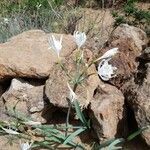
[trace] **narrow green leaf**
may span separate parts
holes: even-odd
[[[62,134],[56,135],[58,134],[54,134],[52,135],[61,141],[62,144],[63,142],[64,140],[65,142],[66,137]],[[66,144],[73,146],[74,148],[77,144],[71,141],[67,141],[69,142]]]
[[[126,140],[122,138],[118,138],[120,139],[117,139],[110,144],[108,148],[108,150],[113,150],[122,149],[122,147],[120,146],[115,146],[118,144],[126,142],[124,141]]]
[[[50,147],[50,143],[46,141],[40,141],[42,142],[37,142],[34,144],[33,144],[32,148],[47,148],[51,150],[55,150],[55,148],[51,146]]]
[[[108,140],[105,142],[104,142],[98,146],[99,149],[107,146],[116,140],[115,139],[115,138]]]
[[[39,129],[45,132],[56,133],[56,134],[61,133],[61,131],[56,129],[55,127],[42,125],[41,126],[37,126],[37,129]]]
[[[70,142],[78,135],[82,132],[85,131],[85,128],[81,128],[77,130],[68,136],[63,143],[64,144],[68,144],[66,143]]]
[[[78,102],[76,99],[74,102],[76,113],[78,117],[84,125],[88,127],[89,128],[88,124],[82,112]]]
[[[145,130],[148,128],[146,127],[144,127],[140,129],[129,136],[127,137],[127,141],[129,141],[133,139],[140,134]]]

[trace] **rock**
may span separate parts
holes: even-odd
[[[138,63],[136,60],[138,56],[140,56],[143,47],[147,45],[148,40],[146,36],[146,33],[140,29],[126,24],[123,24],[117,28],[113,33],[112,36],[108,42],[109,48],[108,47],[99,52],[101,54],[110,49],[110,48],[117,47],[119,48],[119,54],[118,54],[112,59],[111,64],[116,67],[118,68],[116,73],[117,77],[109,81],[111,83],[116,86],[120,88],[124,83],[130,79],[137,70],[138,64]]]
[[[150,144],[150,107],[150,62],[146,62],[146,63],[142,60],[141,59],[138,72],[135,77],[124,86],[124,93],[126,97],[126,99],[131,109],[133,110],[138,127],[141,128],[148,126],[149,126],[149,128],[141,133],[143,138],[150,147]],[[144,54],[143,55],[144,57]]]
[[[148,47],[145,49],[144,50],[140,56],[140,58],[145,60],[150,61],[150,47]]]
[[[0,87],[0,120],[6,120],[4,121],[9,120],[9,118],[5,113],[5,107],[2,99],[1,98],[1,97],[4,92],[3,86],[1,84]]]
[[[101,81],[100,80],[98,76],[94,65],[88,69],[88,74],[93,74],[87,78],[81,85],[78,85],[75,92],[78,98],[79,104],[80,102],[81,107],[86,107],[90,105],[91,107],[89,112],[89,116],[92,123],[94,129],[97,134],[100,141],[107,140],[116,136],[116,135],[119,131],[119,126],[121,126],[121,123],[123,119],[123,112],[124,98],[121,92],[122,91],[117,90],[114,86],[106,84]],[[69,97],[69,88],[67,87],[67,83],[69,78],[67,78],[65,73],[61,70],[60,66],[56,65],[51,71],[49,78],[46,83],[45,90],[46,95],[52,105],[63,108],[68,108],[68,104],[67,97]],[[64,64],[68,73],[72,74],[76,72],[76,68],[73,61],[71,60],[74,60],[74,54],[70,55],[64,62]],[[88,50],[86,50],[84,54],[86,59],[84,60],[89,60],[86,58],[92,59],[92,53]],[[78,51],[74,51],[75,54]]]
[[[45,121],[44,118],[41,117],[41,114],[44,109],[45,102],[44,101],[43,94],[43,90],[44,86],[43,85],[33,84],[29,84],[28,82],[21,79],[13,79],[9,88],[2,96],[2,97],[4,104],[5,107],[8,113],[10,113],[12,112],[14,108],[18,115],[25,117],[30,117],[34,120],[32,121],[39,121],[43,122]]]
[[[67,99],[69,96],[70,91],[67,85],[67,83],[70,79],[66,74],[57,63],[50,71],[51,73],[48,80],[46,81],[45,92],[51,104],[52,104],[55,106],[61,107],[68,108],[68,103]],[[93,74],[96,70],[94,65],[92,65],[88,70],[88,74],[92,74],[87,80],[84,80],[81,85],[78,85],[76,89],[76,93],[78,97],[79,101],[82,106],[87,106],[91,100],[92,96],[93,96],[94,90],[97,86],[97,77],[99,81],[99,79],[97,75]],[[73,51],[75,52],[70,56],[64,60],[63,64],[65,67],[68,73],[74,78],[77,72],[75,62],[74,62],[77,51]],[[85,53],[86,60],[90,61],[92,59],[92,55],[91,51],[87,50],[86,49],[84,55]],[[81,68],[80,66],[80,71],[84,69],[83,68],[84,65],[85,68],[85,63]]]
[[[0,142],[1,150],[16,150],[20,149],[19,140],[17,142],[17,140],[11,144],[8,142],[8,136],[0,136]]]
[[[98,86],[95,90],[94,94],[93,99],[91,102],[89,114],[92,124],[92,126],[94,129],[101,143],[102,142],[103,142],[113,138],[120,134],[120,136],[123,134],[126,127],[125,121],[124,119],[125,115],[124,110],[124,97],[121,91],[119,90],[115,87],[111,85],[104,83],[101,81],[98,82]]]
[[[6,114],[5,106],[1,98],[0,101],[0,120],[6,120],[4,121],[8,120],[7,121],[11,118]]]
[[[129,41],[129,44],[128,42],[130,49],[130,51],[134,51],[141,52],[143,48],[142,48],[144,45],[145,47],[148,41],[148,39],[145,32],[139,28],[132,26],[130,26],[126,24],[123,24],[119,26],[114,32],[112,36],[112,45],[116,45],[117,46],[116,44],[120,43],[115,40],[125,39]]]
[[[81,13],[82,17],[77,23],[77,25],[79,29],[79,31],[86,31],[84,32],[88,33],[88,38],[85,45],[88,49],[92,50],[92,53],[93,51],[96,56],[98,52],[101,48],[103,48],[105,43],[107,42],[110,37],[111,32],[113,31],[114,27],[113,28],[114,19],[112,16],[111,11],[108,9],[102,10],[104,9],[97,9],[97,10],[89,8],[83,8],[85,9],[81,9]],[[90,1],[91,3],[91,0]]]
[[[1,85],[0,86],[0,98],[3,93],[3,89]]]
[[[50,72],[49,72],[54,63],[58,61],[57,57],[54,51],[53,50],[49,50],[48,37],[52,34],[47,34],[44,32],[40,30],[31,30],[22,33],[10,39],[8,42],[0,44],[0,81],[9,78],[25,77],[30,78],[45,78],[49,76]],[[63,44],[62,42],[63,47],[62,51],[60,55],[64,57],[71,53],[76,47],[73,37],[70,35],[63,35]],[[59,34],[55,34],[51,33],[57,37],[58,37],[62,36]]]

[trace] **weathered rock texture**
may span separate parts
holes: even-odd
[[[0,98],[3,93],[3,89],[1,85],[0,86]]]
[[[86,31],[87,34],[88,32],[88,39],[85,45],[86,47],[87,48],[93,51],[96,56],[97,54],[97,53],[104,45],[109,38],[112,31],[113,31],[114,27],[113,28],[114,18],[113,19],[112,15],[110,10],[103,10],[97,9],[99,10],[91,9],[83,9],[81,12],[81,14],[84,14],[81,19],[77,22],[77,25],[79,29],[79,31]]]
[[[140,57],[141,59],[138,72],[133,81],[133,78],[125,87],[125,94],[127,101],[134,112],[135,118],[137,122],[139,128],[149,126],[149,128],[147,130],[143,131],[142,136],[150,147],[150,62],[146,60],[149,59],[150,59],[147,54],[150,53],[150,49],[149,48],[149,52],[147,48]],[[146,59],[145,57],[146,55]]]
[[[39,121],[45,123],[44,112],[47,102],[54,108],[68,108],[68,100],[70,92],[67,83],[68,81],[72,89],[73,83],[78,75],[77,71],[81,73],[93,58],[93,54],[89,49],[84,49],[84,59],[79,69],[76,65],[75,59],[79,52],[76,48],[73,37],[70,35],[64,35],[63,40],[63,49],[61,52],[61,60],[58,61],[56,53],[52,50],[49,50],[48,39],[49,34],[47,34],[42,31],[36,30],[25,32],[13,38],[7,43],[0,44],[0,81],[10,78],[12,79],[11,84],[7,91],[3,93],[0,100],[0,118],[5,119],[5,112],[13,111],[14,107],[17,112],[31,118],[34,121]],[[149,53],[149,49],[144,51],[144,52],[139,58],[142,60],[139,66],[136,60],[141,53],[142,47],[146,45],[147,41],[146,34],[140,29],[126,25],[122,25],[116,29],[108,43],[109,46],[101,51],[100,56],[111,47],[119,47],[119,54],[115,55],[111,61],[112,65],[118,68],[116,77],[108,82],[114,84],[112,85],[101,81],[97,74],[95,65],[91,65],[85,72],[83,75],[82,82],[75,88],[75,92],[78,98],[78,100],[83,109],[86,107],[86,111],[91,121],[92,126],[101,142],[111,139],[124,132],[125,124],[124,115],[124,98],[122,92],[115,87],[116,86],[122,89],[126,95],[127,100],[135,114],[135,117],[139,127],[142,127],[150,124],[150,72]],[[39,84],[31,80],[28,82],[21,79],[21,77],[41,79],[41,78],[48,79],[44,87],[43,83]],[[145,130],[142,135],[146,142],[150,145],[150,130]],[[136,72],[138,67],[137,77],[128,84],[127,82]],[[55,34],[56,38],[62,35]],[[51,113],[47,112],[50,118]],[[51,112],[55,112],[52,109]]]
[[[139,55],[140,57],[140,55],[142,51],[142,47],[146,46],[147,42],[148,42],[147,39],[146,33],[144,32],[140,29],[126,24],[123,24],[117,28],[112,35],[112,36],[108,42],[109,48],[104,49],[101,51],[99,52],[101,53],[113,47],[118,47],[119,49],[119,54],[116,55],[113,59],[111,63],[114,66],[118,68],[117,71],[117,75],[115,79],[110,81],[108,81],[118,87],[121,87],[136,71],[138,66],[138,62],[136,60]]]
[[[99,79],[98,86],[95,90],[94,97],[93,95],[93,99],[91,102],[91,107],[89,113],[92,123],[92,125],[98,137],[101,142],[115,137],[119,132],[119,135],[123,133],[126,126],[124,118],[125,117],[124,110],[124,97],[121,91],[120,91],[115,87],[111,85],[103,83]]]
[[[15,111],[19,114],[27,117],[31,117],[34,121],[44,121],[44,118],[41,117],[41,113],[44,108],[44,104],[43,91],[43,85],[34,84],[30,84],[27,82],[23,80],[19,79],[13,79],[9,88],[6,92],[2,95],[3,105],[7,111],[7,112],[11,112],[15,107]]]
[[[113,86],[103,83],[99,78],[96,71],[95,66],[92,66],[88,69],[87,74],[93,74],[87,78],[83,81],[81,85],[78,85],[75,92],[78,98],[78,100],[81,106],[85,107],[89,105],[90,103],[91,107],[89,113],[90,118],[92,122],[92,125],[96,132],[100,141],[102,141],[110,139],[116,136],[119,131],[119,127],[123,121],[123,112],[124,98],[122,94],[118,89]],[[60,66],[55,66],[51,71],[49,78],[46,83],[46,94],[49,99],[50,103],[51,103],[55,106],[61,107],[64,108],[68,108],[68,104],[67,97],[69,97],[69,89],[67,86],[67,77],[65,73],[61,70]],[[72,75],[76,73],[76,68],[73,62],[74,54],[73,54],[66,60],[65,65],[67,68],[66,70]],[[85,56],[86,60],[91,60],[92,56],[92,53],[89,57],[90,52],[89,50],[86,50]]]
[[[72,80],[74,80],[77,73],[75,62],[74,59],[75,61],[76,54],[79,52],[75,51],[74,52],[74,53],[64,60],[63,64],[67,70],[65,71],[61,68],[59,64],[57,64],[51,69],[49,78],[46,83],[45,90],[46,95],[49,99],[50,103],[51,103],[55,106],[68,108],[68,103],[67,98],[69,98],[69,93],[70,93],[67,83],[70,79],[66,74],[66,71],[72,78]],[[88,70],[86,75],[92,74],[86,81],[85,79],[83,83],[82,81],[82,85],[78,85],[76,89],[76,94],[78,95],[79,101],[82,106],[87,106],[91,100],[92,96],[93,96],[94,90],[97,86],[97,77],[99,81],[99,79],[97,75],[95,75],[95,73],[97,74],[95,70],[95,66],[93,64]],[[84,61],[91,61],[92,57],[92,54],[90,50],[85,50],[85,56],[86,60]],[[85,68],[85,64],[80,66],[80,74]]]
[[[145,60],[150,61],[150,47],[148,47],[145,49],[144,50],[140,56],[141,59]]]
[[[25,32],[14,37],[10,39],[11,40],[5,43],[1,44],[0,45],[0,81],[9,78],[18,77],[39,78],[45,78],[49,76],[50,72],[49,72],[51,68],[57,60],[57,56],[53,50],[49,50],[48,37],[49,39],[50,34],[47,34],[40,30],[32,30]],[[63,38],[63,48],[60,55],[62,56],[66,56],[72,52],[76,47],[73,37],[70,35],[64,35]],[[53,34],[58,38],[60,38],[61,34]]]

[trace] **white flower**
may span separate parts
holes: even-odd
[[[69,94],[71,101],[72,102],[75,100],[77,100],[77,96],[73,90],[71,88],[68,82],[67,85],[70,91],[70,96]]]
[[[29,142],[23,143],[20,142],[20,150],[30,150],[31,148],[32,142],[31,144],[27,143]]]
[[[99,64],[98,69],[98,73],[102,80],[107,81],[114,77],[115,77],[114,72],[117,68],[112,66],[112,65],[108,63],[111,58],[107,59],[103,59]]]
[[[55,35],[51,35],[49,38],[50,49],[51,47],[54,51],[55,49],[56,54],[57,52],[58,58],[60,53],[60,52],[62,48],[62,40],[63,36],[61,34],[60,40],[55,40],[57,39],[53,36]]]
[[[101,57],[96,60],[97,61],[103,59],[111,58],[113,56],[118,53],[118,48],[114,48],[112,49],[111,49],[104,53]]]
[[[28,121],[27,122],[23,122],[24,124],[29,125],[41,125],[41,122]]]
[[[83,32],[84,33],[78,31],[74,32],[74,35],[73,35],[75,39],[75,41],[79,49],[85,42],[86,40],[86,34]]]
[[[7,129],[2,127],[2,128],[5,132],[9,134],[18,135],[20,133],[18,132],[17,132],[11,129]]]
[[[4,21],[7,25],[9,23],[9,19],[8,18],[4,18]]]

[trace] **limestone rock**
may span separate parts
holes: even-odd
[[[75,57],[77,51],[74,51],[74,53],[64,60],[63,65],[64,65],[66,69],[65,73],[62,69],[59,64],[57,64],[51,69],[51,73],[46,83],[45,90],[46,95],[48,98],[51,104],[52,104],[55,106],[61,107],[68,108],[68,103],[67,99],[69,96],[70,91],[67,85],[67,83],[70,79],[66,74],[66,72],[71,75],[74,80],[75,78],[73,77],[75,77],[77,73],[76,66],[74,61]],[[93,96],[94,90],[97,86],[97,80],[99,80],[99,79],[96,72],[95,67],[93,64],[88,70],[87,73],[87,75],[91,74],[92,75],[88,77],[88,79],[83,81],[81,85],[78,85],[76,89],[76,93],[78,97],[79,101],[82,106],[87,106],[91,100]],[[90,61],[92,56],[92,55],[91,51],[87,50],[85,50],[86,60]],[[80,72],[82,72],[83,68],[84,65],[83,64],[81,68],[80,66]]]
[[[40,30],[31,30],[22,33],[10,39],[8,42],[0,44],[0,81],[9,78],[25,77],[30,78],[45,78],[49,76],[50,72],[49,72],[54,63],[58,61],[57,57],[54,51],[53,50],[49,50],[49,46],[48,39],[51,34],[47,34],[44,32]],[[70,35],[63,35],[63,44],[62,42],[63,47],[62,51],[60,55],[63,56],[61,57],[66,56],[72,52],[76,47],[73,37]],[[54,35],[58,38],[60,38],[61,34],[52,34]]]
[[[0,98],[3,93],[3,89],[1,85],[0,86]]]
[[[93,51],[96,56],[98,52],[102,47],[103,47],[106,42],[110,37],[110,35],[114,28],[113,29],[113,24],[115,20],[114,19],[112,16],[111,11],[108,9],[102,10],[104,9],[97,9],[99,10],[94,9],[90,9],[84,8],[85,9],[81,9],[81,15],[84,14],[82,18],[77,22],[78,27],[80,31],[86,31],[84,32],[88,33],[88,38],[85,44],[87,48]],[[94,28],[94,30],[88,30],[91,29]],[[93,24],[93,27],[90,25]],[[91,3],[91,0],[90,1]]]
[[[148,126],[149,126],[149,128],[147,130],[143,131],[142,136],[145,140],[148,145],[150,146],[150,64],[149,62],[144,63],[143,59],[140,63],[138,72],[134,79],[130,81],[126,84],[124,88],[124,92],[126,96],[127,101],[129,104],[129,105],[134,112],[135,118],[137,122],[138,127],[141,128]]]
[[[145,60],[150,61],[150,47],[148,47],[145,49],[144,50],[140,56],[140,58]]]
[[[148,41],[147,37],[145,32],[139,28],[132,26],[130,26],[126,24],[123,24],[119,26],[114,32],[112,36],[112,44],[118,44],[116,40],[125,39],[129,41],[129,43],[130,51],[134,51],[141,52],[143,48],[142,48],[144,45],[145,47]]]
[[[130,79],[137,70],[138,64],[137,60],[136,60],[138,56],[140,56],[143,47],[147,45],[148,40],[145,32],[140,29],[126,24],[123,24],[117,28],[113,33],[112,36],[108,42],[109,48],[108,47],[104,49],[101,51],[100,52],[101,55],[106,51],[110,49],[110,48],[117,47],[119,48],[119,53],[112,59],[111,64],[116,67],[118,68],[116,74],[117,75],[115,79],[113,79],[110,81],[109,82],[120,88],[126,81]]]
[[[26,81],[19,79],[13,79],[9,88],[2,96],[3,102],[4,102],[4,106],[8,112],[11,112],[15,107],[15,111],[19,114],[25,117],[30,117],[35,121],[44,121],[44,118],[41,117],[41,113],[44,108],[43,90],[44,85],[39,85],[35,84],[35,85],[30,84]]]
[[[121,91],[119,90],[115,87],[111,85],[99,81],[99,84],[95,91],[94,97],[90,107],[89,115],[91,119],[92,125],[101,143],[102,142],[111,139],[115,137],[119,134],[120,136],[123,134],[126,124],[125,125],[124,114],[125,116],[124,109],[124,97]]]
[[[8,141],[8,137],[6,136],[0,136],[0,142],[1,150],[18,150],[20,148],[19,141],[13,142],[13,144],[9,144]]]
[[[101,82],[98,76],[94,65],[89,68],[87,73],[91,75],[82,82],[82,84],[77,86],[75,93],[76,93],[79,102],[82,107],[91,106],[90,110],[89,111],[89,116],[92,123],[94,129],[97,134],[100,141],[103,141],[107,139],[107,140],[116,136],[116,135],[119,131],[118,126],[121,126],[121,122],[123,122],[123,112],[124,98],[122,94],[118,89],[111,85]],[[46,95],[48,98],[51,104],[63,108],[68,108],[68,104],[67,97],[69,97],[69,89],[67,86],[68,78],[65,73],[61,70],[60,66],[56,65],[51,71],[49,78],[46,83],[45,89]],[[76,72],[76,68],[73,62],[74,54],[72,54],[65,62],[64,64],[68,73],[72,75]],[[92,55],[90,51],[86,49],[85,53],[85,57],[87,61],[88,59],[86,58],[92,59]],[[125,125],[123,124],[122,124],[123,127]],[[76,53],[76,51],[73,52]]]

